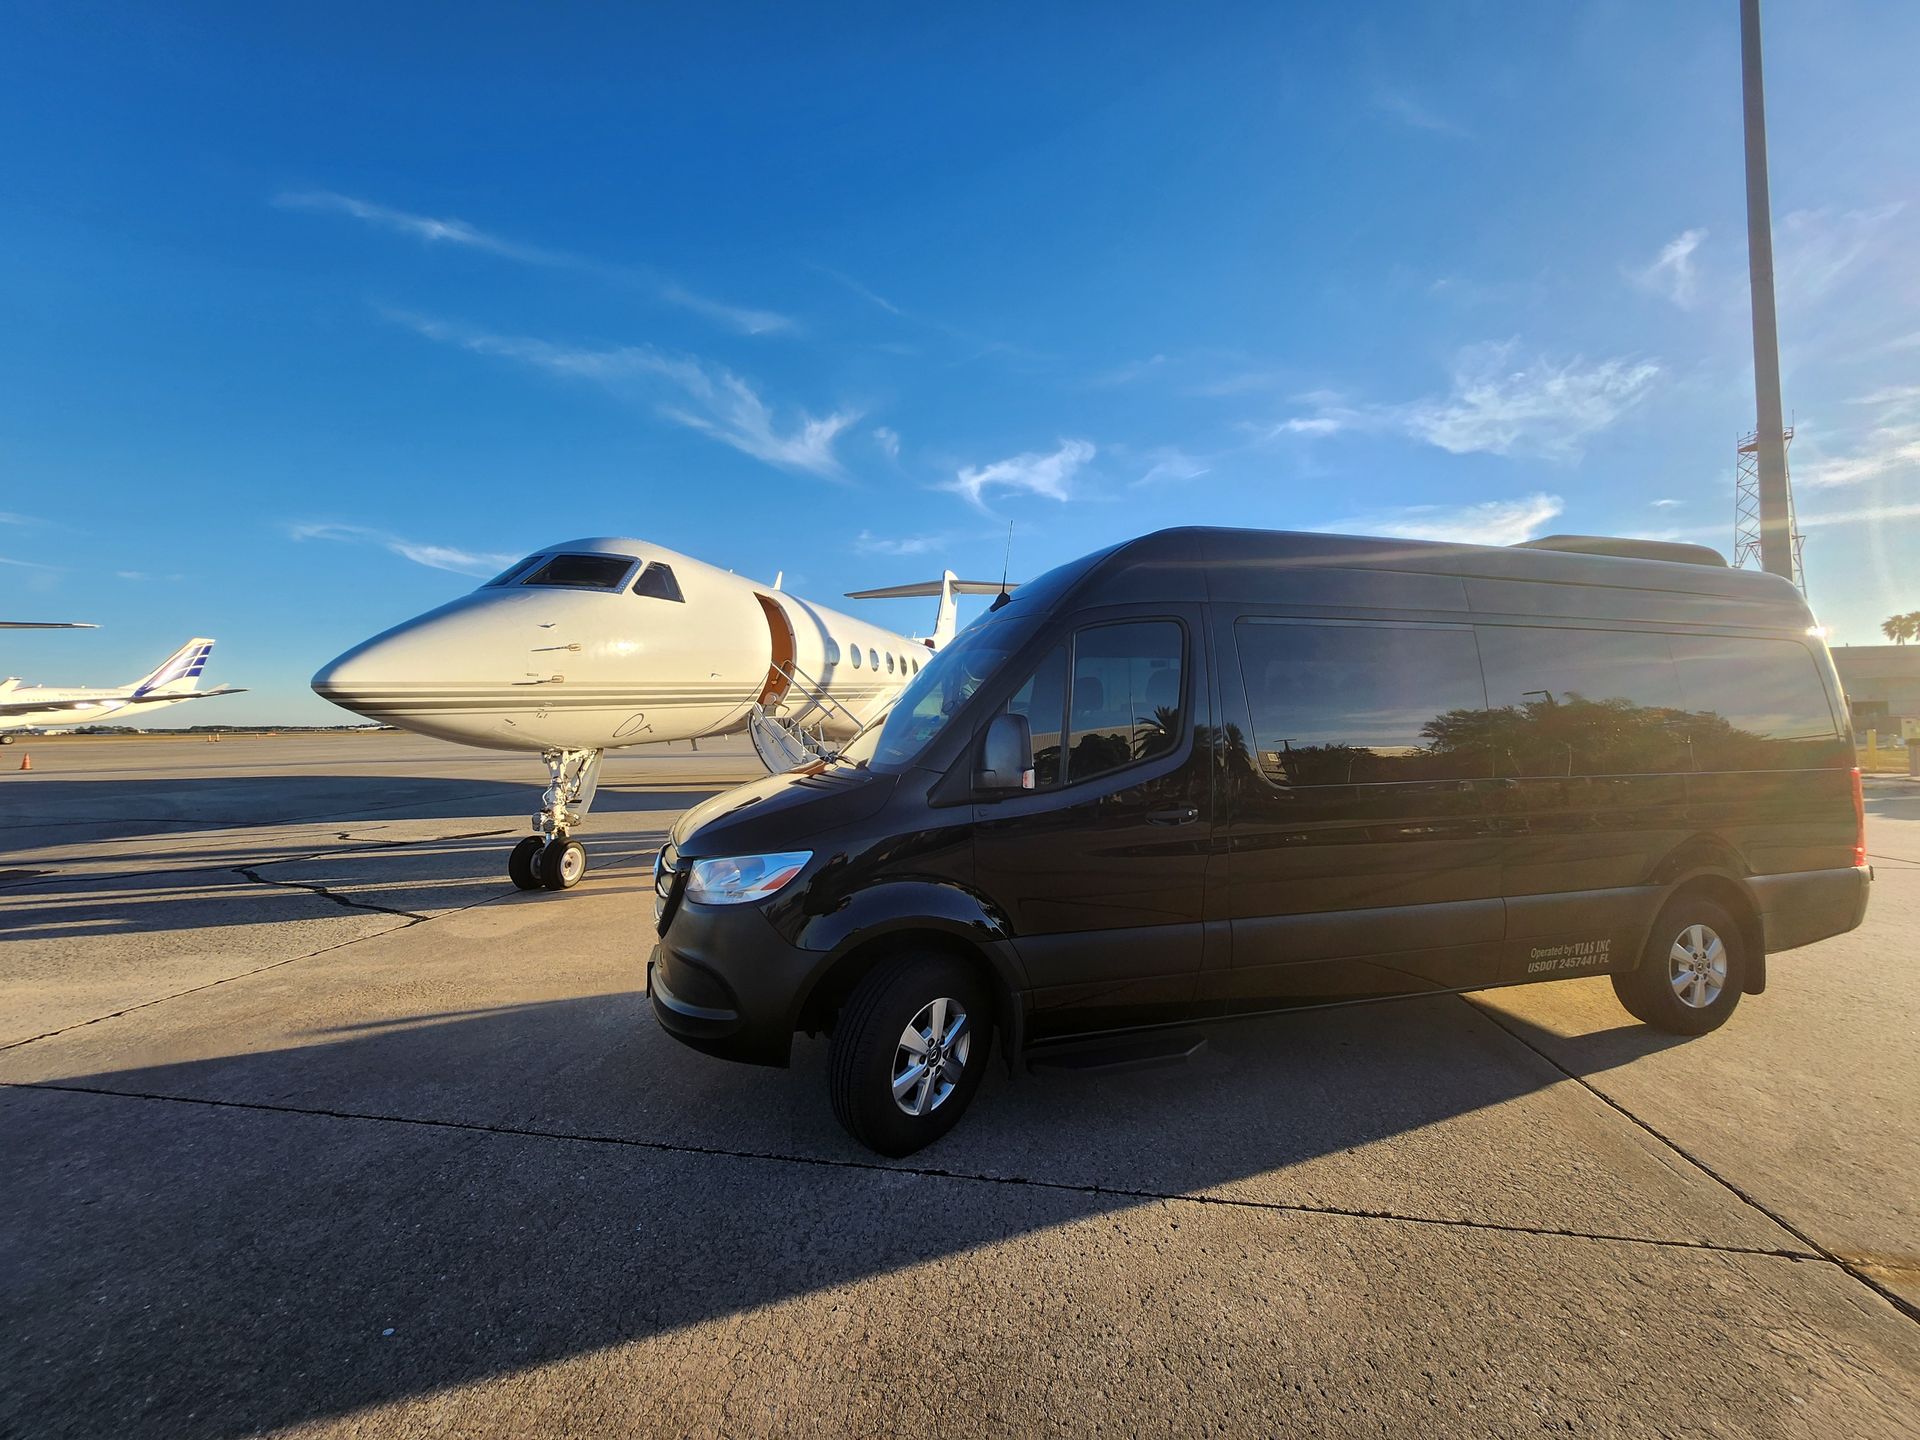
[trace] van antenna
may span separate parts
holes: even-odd
[[[989,607],[989,612],[997,610],[1010,601],[1007,582],[1010,571],[1010,555],[1014,524],[1010,519],[1003,563],[1003,573],[1000,591]]]

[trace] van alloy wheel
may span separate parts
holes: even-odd
[[[906,1115],[921,1116],[941,1106],[952,1094],[967,1063],[972,1037],[965,1008],[955,999],[944,997],[928,1002],[901,1032],[893,1065],[892,1094],[895,1103]]]
[[[1715,897],[1694,888],[1676,894],[1665,906],[1649,931],[1637,965],[1610,975],[1615,994],[1628,1011],[1648,1025],[1675,1035],[1702,1035],[1724,1023],[1738,1005],[1750,974],[1749,931]]]
[[[1674,939],[1669,951],[1669,981],[1680,1003],[1694,1009],[1706,1009],[1717,1000],[1726,983],[1728,971],[1726,949],[1717,933],[1707,925],[1696,923],[1688,926]]]
[[[882,1155],[899,1158],[939,1139],[958,1122],[981,1087],[993,1044],[994,998],[982,970],[956,955],[936,950],[905,949],[876,963],[846,996],[833,1020],[828,1085],[835,1116],[853,1138]]]

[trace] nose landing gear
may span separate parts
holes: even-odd
[[[569,829],[585,820],[594,796],[603,750],[551,750],[542,753],[550,773],[550,784],[543,796],[543,810],[532,818],[535,833],[519,841],[508,856],[508,876],[519,889],[565,890],[577,885],[586,871],[586,853],[582,843],[570,837]]]

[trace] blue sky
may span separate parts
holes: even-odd
[[[1123,536],[1174,523],[1217,523],[1513,540],[1554,530],[1673,535],[1730,547],[1735,437],[1752,425],[1735,5],[1129,7],[75,6],[0,6],[0,617],[98,620],[94,634],[6,636],[0,671],[63,684],[133,678],[192,633],[220,638],[209,679],[253,687],[219,711],[230,721],[327,721],[305,679],[349,643],[460,592],[502,558],[580,533],[633,533],[828,601],[843,591],[957,571],[997,576],[1009,521],[1016,579]],[[1887,612],[1920,608],[1920,118],[1912,93],[1920,6],[1769,1],[1765,14],[1785,389],[1813,601],[1838,640],[1871,641]],[[922,601],[871,608],[904,629],[931,621]]]

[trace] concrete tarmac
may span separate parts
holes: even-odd
[[[1632,1023],[1602,978],[1223,1025],[1185,1066],[1120,1074],[991,1076],[964,1123],[907,1161],[879,1161],[840,1133],[825,1102],[825,1042],[799,1042],[790,1072],[735,1066],[690,1052],[656,1029],[640,990],[651,933],[650,856],[682,808],[759,770],[739,743],[612,755],[590,825],[588,881],[568,895],[514,892],[503,866],[543,783],[538,763],[392,734],[29,742],[0,751],[0,1278],[0,1436],[731,1433],[1914,1436],[1920,1413],[1920,785],[1870,781],[1869,836],[1879,879],[1861,931],[1775,958],[1768,986],[1715,1034],[1684,1043]]]

